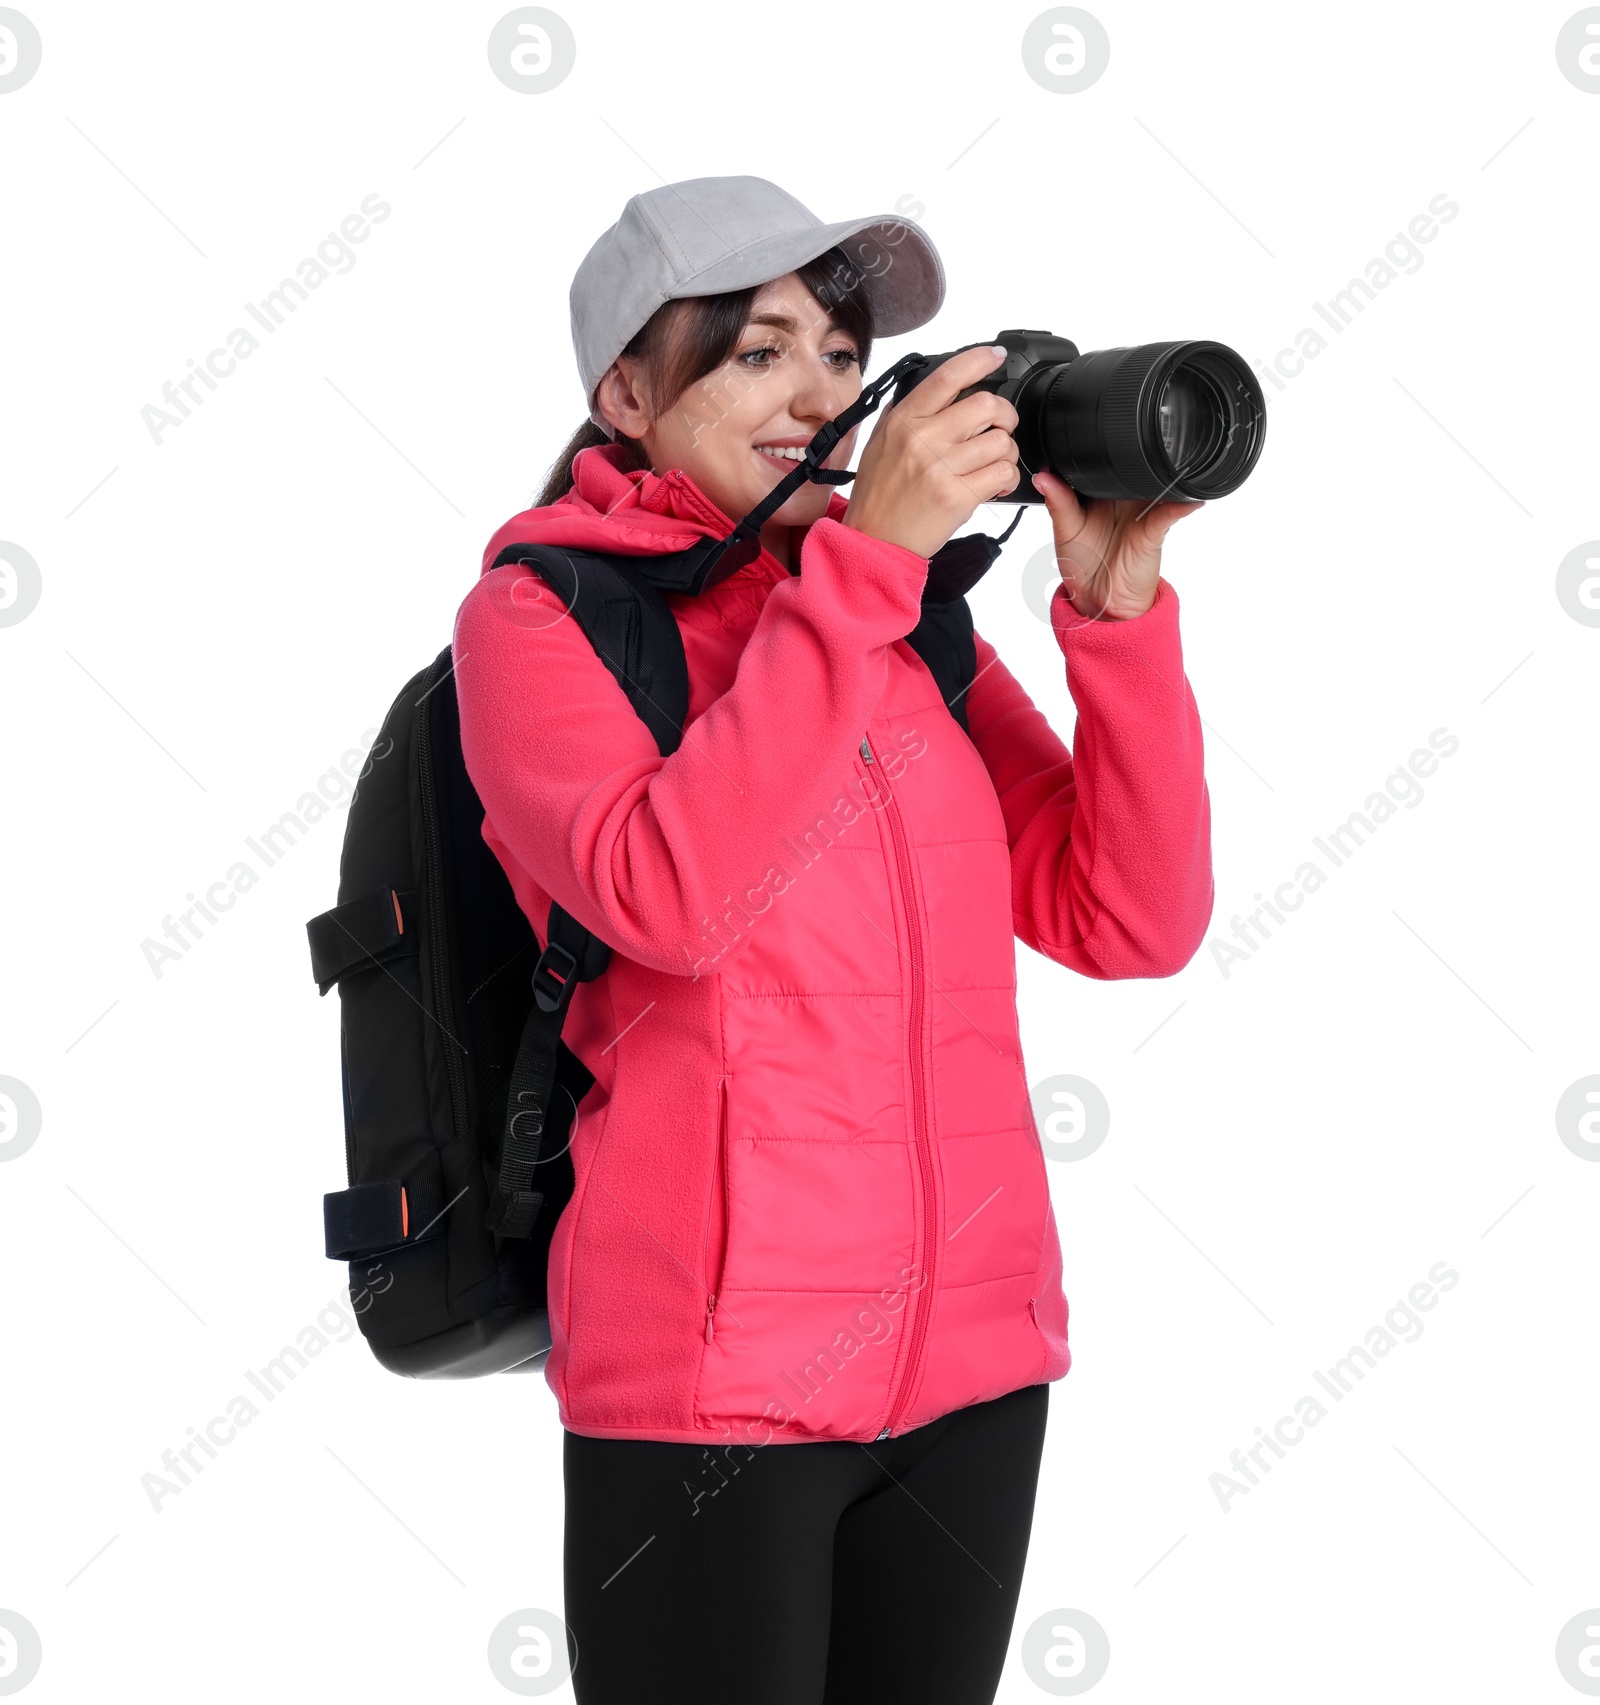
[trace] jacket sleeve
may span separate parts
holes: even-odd
[[[851,774],[854,753],[886,683],[889,647],[917,624],[927,559],[823,517],[812,524],[802,542],[802,573],[774,586],[741,653],[733,685],[690,724],[677,751],[664,758],[616,681],[545,582],[518,564],[491,571],[480,579],[459,610],[453,644],[464,759],[496,837],[545,893],[617,951],[656,970],[691,975],[705,950],[706,920],[724,896],[759,884],[780,857],[780,837],[815,819]]]
[[[1213,908],[1209,805],[1200,720],[1182,665],[1176,592],[1162,579],[1153,606],[1141,616],[1117,623],[1080,617],[1058,586],[1050,605],[1052,627],[1065,658],[1067,683],[1078,712],[1073,751],[1069,751],[986,641],[977,637],[977,676],[968,696],[969,728],[1001,802],[1011,854],[1014,928],[1026,945],[1083,975],[1104,979],[1171,976],[1186,966],[1200,945]]]

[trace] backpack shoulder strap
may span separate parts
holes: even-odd
[[[661,593],[641,574],[629,557],[574,550],[551,545],[513,544],[502,549],[491,567],[520,562],[536,570],[559,596],[656,741],[663,756],[671,754],[681,742],[688,701],[687,665],[677,622]]]
[[[966,696],[977,674],[973,620],[965,597],[998,558],[1028,507],[1021,503],[1010,525],[996,538],[980,532],[949,540],[930,557],[919,623],[906,639],[930,670],[951,713],[970,737]]]
[[[905,638],[929,669],[950,712],[963,730],[970,734],[967,713],[967,693],[976,676],[975,633],[970,608],[964,596],[958,596],[946,603],[924,602],[919,623]]]
[[[536,570],[558,595],[651,734],[664,757],[681,744],[688,702],[687,663],[676,619],[659,591],[632,567],[631,559],[546,545],[510,544],[497,555],[492,567],[521,562]],[[551,903],[544,948],[533,973],[534,1002],[525,1021],[510,1081],[498,1180],[485,1221],[500,1238],[528,1238],[543,1206],[544,1194],[532,1188],[554,1087],[559,1045],[566,1012],[576,985],[600,975],[609,962],[610,948],[557,904]]]

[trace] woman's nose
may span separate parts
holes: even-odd
[[[807,364],[798,375],[795,390],[790,397],[790,408],[796,419],[808,423],[814,422],[817,428],[838,415],[859,392],[859,386],[853,384],[854,368],[843,374],[831,371],[819,357],[814,364]]]

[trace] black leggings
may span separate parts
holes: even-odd
[[[565,1436],[565,1615],[577,1648],[572,1683],[578,1705],[987,1705],[998,1686],[1026,1559],[1049,1390],[1042,1384],[957,1411],[895,1439],[866,1445],[832,1441],[707,1448],[688,1444]]]

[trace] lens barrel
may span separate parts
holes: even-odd
[[[1257,462],[1264,438],[1265,399],[1255,375],[1239,355],[1220,343],[1190,340],[1087,352],[1068,362],[1043,362],[1032,367],[1016,386],[1001,385],[1018,410],[1017,446],[1026,472],[1051,470],[1084,496],[1123,499],[1206,500],[1226,495],[1242,484]]]

